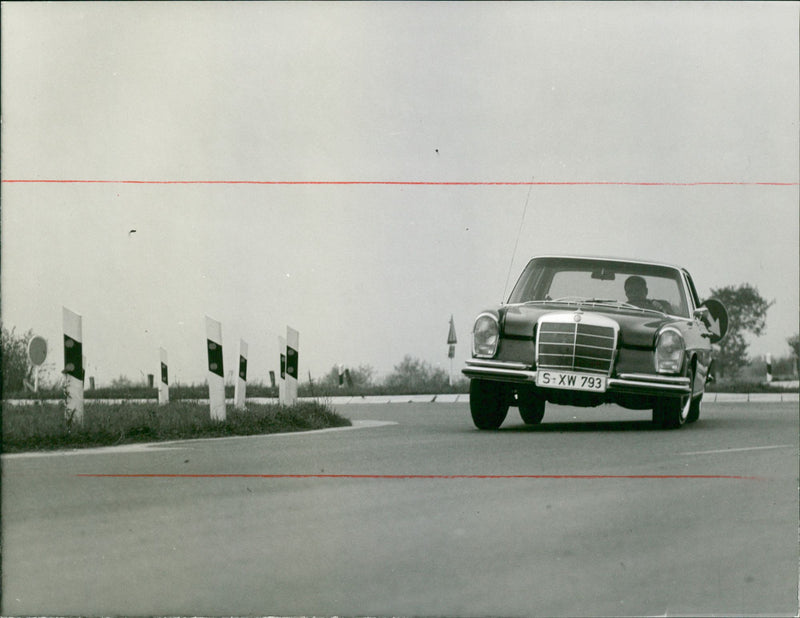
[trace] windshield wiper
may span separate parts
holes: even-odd
[[[588,299],[586,303],[609,304],[613,304],[621,308],[632,309],[640,311],[648,311],[660,313],[665,313],[665,311],[648,307],[640,307],[636,305],[614,299]]]
[[[530,300],[522,303],[523,305],[544,304],[550,302],[554,302],[551,300]]]
[[[563,303],[570,304],[577,303],[581,303],[586,301],[585,297],[577,296],[564,296],[566,297],[561,297],[554,299],[546,299],[550,302]]]
[[[665,313],[657,309],[641,307],[615,299],[597,298],[586,298],[578,296],[567,296],[554,299],[549,298],[542,300],[533,300],[525,301],[522,305],[533,305],[551,303],[574,304],[582,305],[586,304],[613,305],[620,308],[631,309],[643,312],[649,311],[659,313]]]
[[[566,296],[553,299],[549,297],[543,300],[532,300],[521,303],[526,305],[533,304],[555,303],[568,304],[604,303],[614,303],[619,302],[614,299],[608,299],[588,298],[580,296]]]

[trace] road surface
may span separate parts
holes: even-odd
[[[676,431],[651,430],[647,414],[609,406],[593,409],[550,406],[541,427],[524,427],[514,408],[499,432],[478,432],[463,403],[348,405],[338,409],[357,423],[353,429],[317,433],[208,440],[42,456],[2,457],[3,615],[446,615],[451,616],[796,615],[798,610],[798,407],[796,403],[717,403],[705,405],[699,424]]]

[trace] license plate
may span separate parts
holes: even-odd
[[[576,372],[570,372],[543,370],[539,370],[537,373],[536,385],[540,387],[587,391],[600,392],[606,392],[606,376],[601,376]]]

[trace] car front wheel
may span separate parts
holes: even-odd
[[[470,383],[470,410],[474,424],[478,429],[485,430],[498,429],[505,419],[509,408],[508,393],[507,387],[503,383],[473,379]]]
[[[695,401],[691,393],[680,397],[663,397],[656,400],[653,409],[653,423],[658,427],[665,429],[676,429],[682,427],[687,421],[692,422],[699,417],[699,397],[697,401],[696,417],[692,419]],[[689,370],[689,384],[693,384],[694,371]]]
[[[699,419],[702,405],[703,394],[701,394],[692,398],[691,406],[688,415],[686,419],[686,423],[694,423]]]

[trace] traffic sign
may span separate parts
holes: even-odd
[[[716,343],[722,340],[727,334],[729,317],[726,307],[718,300],[713,298],[705,301],[702,305],[708,309],[709,317],[706,323],[709,331],[709,339],[711,343]]]
[[[37,335],[30,340],[28,346],[28,357],[32,365],[37,366],[41,366],[47,358],[47,341],[42,337]]]

